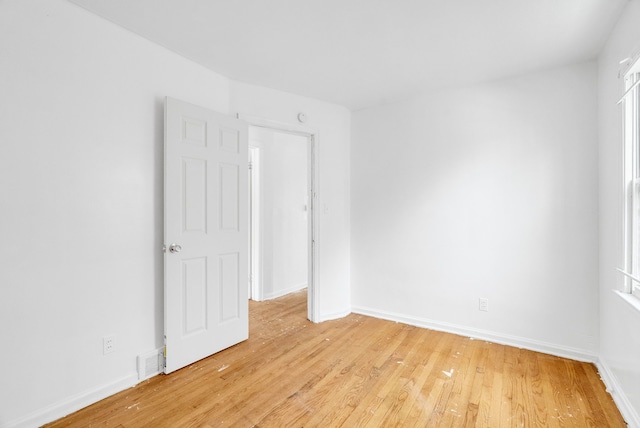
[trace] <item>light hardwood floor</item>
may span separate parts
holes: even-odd
[[[306,321],[306,292],[300,292],[267,302],[250,302],[250,339],[242,343],[167,376],[160,375],[55,422],[47,427],[88,426],[133,427],[505,427],[626,427],[624,422],[593,365],[530,351],[353,314],[343,319],[316,324]]]

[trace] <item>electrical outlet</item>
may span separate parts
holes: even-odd
[[[488,312],[489,310],[489,305],[488,298],[479,298],[479,310],[481,311]]]
[[[103,355],[106,355],[115,351],[116,343],[116,336],[114,335],[110,335],[112,336],[107,336],[103,337]]]

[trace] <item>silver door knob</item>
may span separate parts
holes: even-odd
[[[169,247],[169,252],[174,253],[179,253],[182,249],[182,247],[178,244],[172,243]]]

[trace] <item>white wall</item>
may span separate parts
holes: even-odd
[[[224,113],[231,113],[231,81],[62,0],[6,0],[0,2],[0,139],[3,148],[0,157],[0,233],[4,244],[0,246],[0,344],[0,426],[35,426],[136,383],[136,356],[163,345],[162,188],[163,160],[163,97],[171,96]],[[323,253],[322,279],[329,284],[322,293],[324,315],[349,309],[349,239],[348,192],[349,112],[340,107],[257,88],[247,88],[232,105],[263,116],[287,120],[304,107],[326,141],[322,164],[330,174],[322,184],[329,207],[321,225],[327,248]],[[116,335],[116,353],[102,356],[102,338],[106,335]]]
[[[640,1],[635,0],[628,3],[618,23],[599,58],[599,121],[600,223],[600,360],[610,379],[612,393],[629,422],[633,419],[636,427],[640,425],[640,313],[612,292],[613,289],[622,289],[622,279],[615,269],[623,266],[622,220],[623,216],[622,169],[623,150],[621,127],[621,107],[616,104],[623,92],[623,83],[618,77],[619,61],[640,51]]]
[[[307,287],[308,277],[308,218],[307,214],[308,182],[308,137],[282,133],[260,128],[251,128],[249,145],[259,149],[259,208],[260,227],[257,232],[260,236],[259,242],[261,258],[260,263],[260,280],[262,291],[262,299],[272,299]]]
[[[538,349],[585,359],[596,359],[598,329],[596,65],[591,62],[521,77],[426,95],[404,102],[355,112],[352,121],[352,303],[355,311]],[[489,312],[478,311],[478,298],[489,298]]]
[[[350,208],[349,199],[350,191],[349,176],[351,113],[344,107],[274,90],[231,81],[231,111],[272,121],[296,125],[298,112],[305,112],[307,119],[305,126],[317,133],[316,150],[319,161],[319,181],[316,186],[319,202],[319,261],[316,267],[319,271],[319,318],[325,320],[340,317],[350,313]]]

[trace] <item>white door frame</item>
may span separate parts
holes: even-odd
[[[320,322],[319,301],[319,267],[318,258],[320,245],[319,236],[319,211],[316,204],[319,199],[319,132],[315,129],[300,125],[280,122],[248,115],[238,114],[238,118],[246,122],[251,126],[281,132],[298,135],[308,138],[310,149],[309,171],[310,181],[309,209],[310,213],[308,217],[309,226],[308,247],[308,308],[308,319],[313,322]],[[257,258],[252,258],[253,262],[260,262]],[[252,295],[255,289],[252,284]],[[258,298],[263,298],[257,293]],[[256,277],[251,279],[255,281]]]
[[[250,175],[249,182],[249,194],[250,196],[249,209],[249,288],[250,298],[257,301],[262,301],[263,299],[261,283],[262,279],[260,273],[262,268],[259,248],[261,244],[260,215],[261,204],[260,203],[261,187],[260,178],[260,148],[250,146],[248,149],[249,153],[249,171]]]

